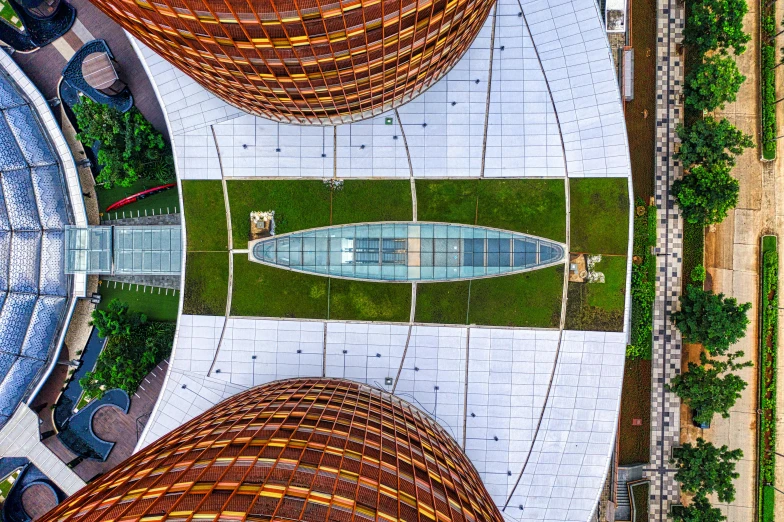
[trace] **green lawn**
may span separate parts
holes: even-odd
[[[180,210],[177,187],[167,190],[122,207],[109,215],[105,214],[103,219],[111,219],[122,218],[125,211],[126,217],[144,216],[146,210],[149,216],[153,213],[173,213]],[[100,212],[105,213],[107,207],[122,199],[147,189],[162,185],[161,181],[149,180],[139,180],[130,187],[115,186],[109,190],[101,186],[96,186],[96,190]]]
[[[329,225],[330,199],[330,190],[321,180],[229,180],[227,186],[232,218],[234,248],[246,248],[250,232],[249,212],[275,210],[276,233],[279,234]]]
[[[412,289],[411,284],[401,283],[385,283],[358,281],[339,279],[332,279],[330,283],[329,318],[336,320],[351,320],[405,322],[409,321]]]
[[[480,279],[471,282],[469,313],[469,323],[480,325],[528,327],[558,327],[560,317],[564,272],[564,266],[556,266],[508,276]]]
[[[417,283],[417,299],[415,315],[415,321],[423,323],[450,324],[466,324],[468,308],[469,281],[458,281],[454,282]]]
[[[595,265],[594,270],[605,274],[605,283],[582,283],[570,282],[568,290],[568,301],[566,319],[566,328],[574,330],[622,331],[625,299],[626,269],[626,256],[604,256],[601,262]]]
[[[628,246],[629,205],[628,182],[626,178],[580,178],[570,180],[571,238],[571,251],[595,254],[607,254],[626,255]]]
[[[410,180],[345,180],[342,189],[333,193],[332,212],[332,225],[342,224],[385,221],[412,221],[413,215]]]
[[[226,219],[226,214],[221,182],[209,180],[190,180],[182,182],[183,196],[185,211],[185,221],[187,237],[187,248],[189,252],[228,252],[228,237]]]
[[[319,275],[311,275],[277,268],[249,261],[246,254],[235,254],[234,259],[234,282],[231,315],[269,317],[326,319],[327,315],[327,296],[329,279]]]
[[[188,252],[186,259],[185,293],[183,307],[183,314],[212,315],[225,315],[228,287],[228,252]]]
[[[422,221],[449,222],[471,224],[521,232],[553,239],[560,242],[565,241],[565,201],[564,184],[562,180],[537,180],[519,179],[513,180],[484,179],[480,180],[416,180],[418,219]]]
[[[21,468],[15,470],[7,476],[3,478],[0,482],[0,494],[3,498],[7,497],[13,484],[17,478],[20,472]]]
[[[169,289],[120,283],[113,281],[101,281],[99,289],[102,299],[97,309],[107,309],[111,300],[116,298],[127,303],[132,311],[144,313],[149,320],[172,322],[176,321],[179,301],[179,296],[176,291]]]
[[[469,224],[476,223],[477,207],[477,193],[479,181],[475,180],[416,180],[416,186],[418,217],[418,221],[447,222]]]
[[[517,179],[512,180],[484,179],[479,182],[478,225],[520,232],[564,242],[566,237],[565,189],[563,180]]]
[[[11,6],[8,0],[0,0],[0,18],[4,19],[11,25],[17,29],[21,31],[23,27],[21,20]]]

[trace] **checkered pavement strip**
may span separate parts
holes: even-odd
[[[682,117],[681,97],[683,82],[683,64],[676,45],[681,41],[685,15],[683,5],[676,0],[657,0],[657,59],[656,160],[655,199],[658,210],[656,299],[654,308],[651,415],[651,465],[645,469],[645,476],[651,481],[649,510],[649,521],[665,521],[672,504],[679,502],[679,487],[674,478],[674,471],[669,463],[672,448],[679,445],[680,413],[680,400],[673,394],[665,391],[664,385],[680,372],[682,348],[680,334],[670,321],[670,314],[676,309],[681,291],[682,250],[683,224],[671,192],[671,183],[682,175],[680,163],[672,158],[676,135],[675,130]]]

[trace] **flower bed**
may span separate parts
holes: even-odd
[[[773,236],[764,236],[762,240],[762,275],[761,282],[760,343],[759,408],[761,412],[759,428],[758,463],[758,521],[769,522],[774,520],[774,494],[773,485],[775,481],[776,408],[777,326],[778,304],[778,265],[777,238]]]
[[[764,160],[771,160],[776,158],[776,138],[777,132],[776,111],[775,74],[776,61],[775,40],[776,31],[775,12],[776,3],[761,3],[760,89],[761,105],[761,155]]]

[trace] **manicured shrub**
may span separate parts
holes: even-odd
[[[692,269],[690,273],[691,280],[695,282],[701,283],[705,281],[707,273],[705,268],[701,263]]]

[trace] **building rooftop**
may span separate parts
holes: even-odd
[[[0,230],[0,427],[4,424],[41,376],[56,350],[58,335],[63,325],[70,286],[63,269],[64,257],[64,227],[72,221],[65,186],[64,174],[55,148],[44,127],[36,108],[8,73],[0,69]]]

